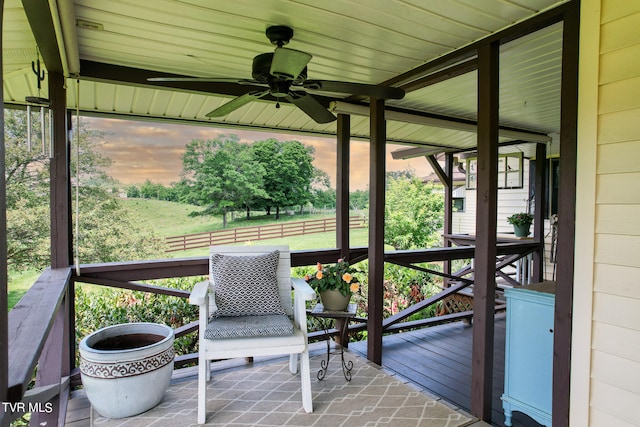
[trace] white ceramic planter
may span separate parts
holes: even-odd
[[[108,418],[122,418],[142,413],[154,407],[162,400],[170,381],[173,368],[174,350],[173,346],[174,336],[173,329],[164,325],[152,323],[132,323],[105,327],[87,336],[80,342],[79,349],[81,358],[80,367],[83,387],[94,409],[101,415]]]

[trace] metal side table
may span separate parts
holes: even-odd
[[[321,368],[318,372],[317,376],[318,380],[323,380],[326,374],[328,367],[331,351],[329,329],[335,322],[338,319],[342,320],[339,332],[340,337],[345,337],[348,329],[349,321],[354,318],[356,314],[357,304],[349,304],[346,311],[325,311],[323,306],[320,302],[312,310],[307,311],[307,315],[318,319],[321,326],[324,331],[327,344],[327,352],[326,359],[321,361]],[[344,346],[340,344],[340,352],[343,372],[344,376],[347,381],[351,381],[351,372],[353,365],[352,361],[345,362],[344,355]]]

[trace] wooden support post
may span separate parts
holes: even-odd
[[[345,114],[338,114],[337,127],[337,143],[336,206],[336,239],[337,247],[340,251],[341,257],[345,258],[349,258],[350,246],[349,212],[350,172],[349,166],[350,162],[350,116]]]
[[[535,193],[534,198],[535,202],[534,221],[534,239],[540,246],[538,250],[533,253],[533,263],[531,280],[534,283],[544,280],[544,253],[545,249],[544,234],[544,214],[546,210],[545,189],[545,178],[547,171],[546,148],[545,144],[539,143],[536,146]]]
[[[496,245],[497,185],[499,74],[499,46],[496,42],[479,45],[478,52],[478,165],[476,231],[475,266],[476,272],[475,276],[473,306],[474,314],[473,321],[471,413],[484,421],[491,422],[494,335],[495,276],[496,266]]]
[[[562,76],[561,81],[561,112],[559,182],[559,188],[557,256],[557,283],[555,297],[553,367],[552,419],[554,427],[569,427],[570,384],[573,290],[574,284],[576,177],[578,105],[578,69],[580,14],[580,1],[572,1],[565,15],[563,31]]]
[[[337,247],[340,252],[340,257],[349,259],[350,253],[349,203],[349,193],[350,189],[349,180],[350,175],[349,171],[350,157],[350,115],[344,114],[338,114],[337,127],[337,149],[336,200],[336,239]],[[340,334],[335,336],[335,341],[344,347],[348,347],[349,341],[349,335],[347,331],[344,337]],[[341,332],[344,319],[335,319],[335,327]]]
[[[61,72],[49,72],[49,93],[53,115],[53,140],[50,164],[50,210],[51,232],[51,268],[60,268],[67,267],[71,264],[72,252],[70,178],[69,147],[67,135],[67,122],[66,99],[65,78]]]
[[[75,331],[76,327],[75,316],[75,280],[70,280],[67,289],[66,297],[68,302],[67,318],[65,322],[67,326],[68,350],[68,360],[69,372],[75,368],[76,358],[76,352]],[[69,142],[69,159],[71,158],[71,143],[73,135],[73,115],[69,109],[67,112],[67,138]],[[74,265],[76,261],[73,257],[73,253],[74,243],[72,243],[71,248],[70,260],[72,260]],[[69,187],[69,206],[72,207],[72,194],[71,187]],[[72,218],[70,214],[69,219],[69,229],[74,230]],[[73,237],[71,237],[69,241],[73,242]],[[79,128],[75,131],[79,132]],[[69,160],[69,164],[70,166],[71,160]]]
[[[7,253],[6,212],[6,186],[5,171],[6,167],[5,152],[4,125],[4,104],[3,91],[0,91],[0,125],[2,129],[0,136],[0,402],[6,402],[8,395],[8,293]],[[0,0],[0,22],[2,22],[4,7],[4,1]],[[0,413],[0,425],[4,425],[3,417]],[[2,55],[0,55],[0,69],[2,69]],[[2,43],[2,33],[0,30],[0,46]],[[2,80],[2,76],[0,76],[0,83]]]
[[[384,100],[371,98],[370,127],[370,176],[369,241],[368,256],[369,264],[368,289],[367,358],[378,365],[382,364],[382,323],[383,319],[384,241],[385,185],[386,127],[384,105]]]

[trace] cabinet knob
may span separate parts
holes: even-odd
[[[552,333],[554,332],[553,329],[549,329],[549,332]]]

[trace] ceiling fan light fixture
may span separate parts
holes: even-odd
[[[298,77],[305,69],[312,57],[312,55],[302,51],[286,48],[280,47],[276,48],[272,59],[269,73],[276,77],[291,80],[296,80]]]

